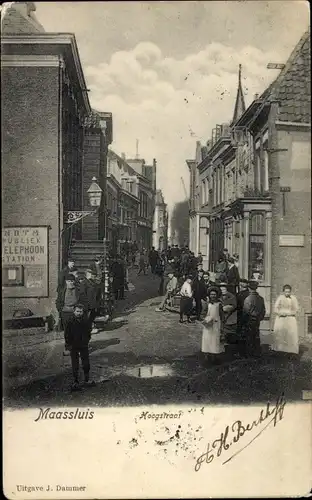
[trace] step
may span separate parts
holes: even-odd
[[[78,248],[80,249],[75,248],[71,248],[70,254],[73,256],[84,255],[92,255],[90,256],[98,255],[102,254],[104,250],[103,248]]]
[[[95,261],[95,257],[99,254],[98,253],[94,254],[94,255],[89,252],[84,254],[82,253],[77,254],[72,252],[71,255],[71,257],[73,257],[75,261]]]
[[[75,240],[77,241],[72,241],[72,246],[75,247],[99,247],[97,246],[102,247],[104,246],[104,242],[100,240]]]

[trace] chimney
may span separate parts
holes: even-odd
[[[259,94],[257,92],[254,96],[254,100],[257,100],[259,98]]]
[[[124,160],[126,160],[126,156],[124,152],[122,153],[121,154],[121,158]]]
[[[155,158],[153,160],[153,165],[156,169],[157,162]]]

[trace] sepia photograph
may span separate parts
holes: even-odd
[[[272,465],[281,454],[284,470],[267,485],[264,495],[282,494],[282,482],[294,465],[296,482],[284,494],[306,494],[311,460],[312,340],[311,265],[311,92],[309,4],[304,1],[242,1],[4,2],[1,8],[2,207],[2,315],[4,442],[4,471],[8,470],[5,492],[6,498],[159,498],[259,496],[250,482],[234,491],[222,489],[222,472],[213,491],[203,485],[204,471],[223,453],[225,465],[270,425],[285,438],[258,438],[259,454],[271,453],[265,443],[272,444]],[[122,453],[122,440],[114,426],[129,411],[129,426],[141,424],[148,433],[161,424],[162,436],[152,440],[164,453],[158,474],[168,475],[182,448],[190,475],[202,470],[197,489],[178,487],[178,480],[164,479],[163,490],[149,489],[142,478],[127,489],[110,479],[108,491],[97,486],[101,473],[94,474],[94,488],[85,486],[82,461],[75,455],[85,447],[91,465],[97,458],[98,445],[83,439],[96,439],[98,427],[117,434],[113,445]],[[80,464],[68,485],[61,474],[41,482],[40,456],[53,446],[53,465],[69,444],[72,451],[60,468],[66,469],[69,461]],[[301,456],[288,457],[287,424],[290,442],[295,439],[302,421]],[[140,467],[153,474],[148,437],[140,449]],[[209,414],[221,424],[212,431],[202,431],[202,417]],[[127,439],[127,453],[135,453],[143,431],[138,428],[134,437]],[[38,463],[38,483],[27,479],[26,464]],[[65,438],[75,428],[79,438]],[[107,441],[105,462],[116,463],[109,458]],[[25,448],[17,445],[23,435]],[[127,432],[126,416],[121,430]]]

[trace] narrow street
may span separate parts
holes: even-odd
[[[180,325],[176,314],[168,312],[161,313],[154,311],[161,299],[157,296],[158,279],[151,275],[137,277],[133,270],[129,275],[135,289],[127,294],[126,299],[118,303],[113,321],[97,334],[93,335],[90,345],[91,376],[96,382],[96,386],[77,393],[70,393],[71,375],[70,357],[63,357],[63,334],[52,332],[48,334],[35,330],[6,331],[4,335],[4,348],[5,406],[12,407],[55,405],[85,405],[100,406],[137,405],[182,402],[225,403],[243,403],[249,401],[266,401],[284,391],[287,399],[302,399],[302,391],[311,389],[312,368],[310,357],[304,356],[296,368],[296,376],[289,365],[278,366],[270,354],[264,355],[260,361],[240,360],[203,370],[199,361],[201,327],[199,323]]]

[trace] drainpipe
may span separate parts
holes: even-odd
[[[278,136],[276,128],[276,122],[278,113],[279,105],[278,101],[273,101],[270,109],[268,121],[268,155],[269,177],[269,185],[272,202],[272,219],[271,242],[271,246],[272,250],[271,255],[271,297],[270,301],[271,305],[270,323],[273,324],[273,309],[276,298],[279,292],[277,289],[278,265],[279,253],[279,222],[282,211],[282,199],[280,189],[280,173],[278,157]]]

